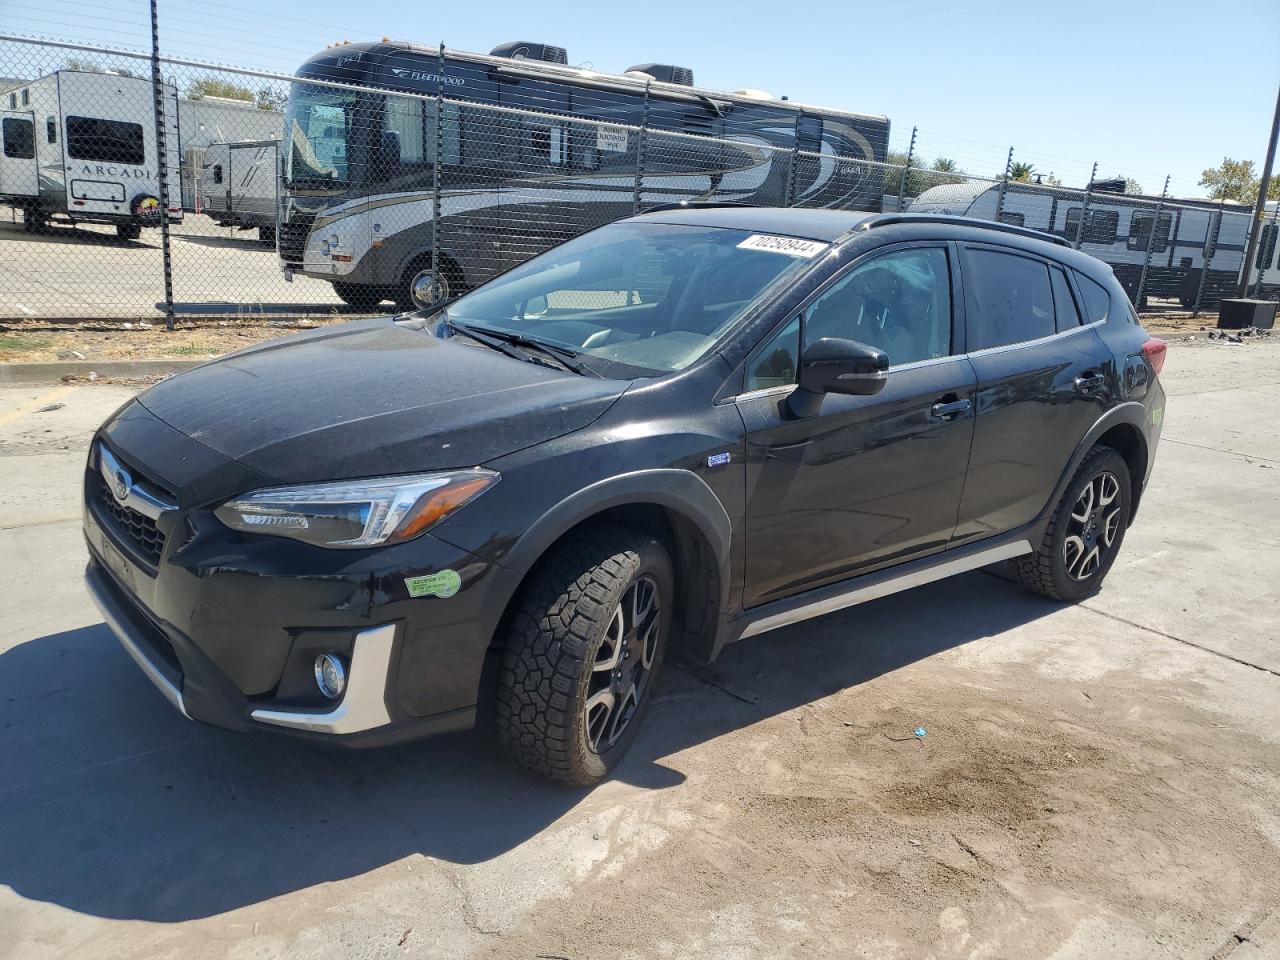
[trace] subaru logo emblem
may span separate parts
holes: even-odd
[[[116,499],[123,503],[128,497],[132,483],[131,478],[127,471],[122,468],[116,470],[113,479],[113,493]]]

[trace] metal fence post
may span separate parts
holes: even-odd
[[[789,162],[784,199],[784,206],[788,207],[793,206],[799,149],[800,127],[800,114],[797,114],[793,130],[793,144],[789,157]]]
[[[169,221],[168,168],[164,89],[160,71],[157,0],[150,0],[151,31],[151,58],[154,119],[158,159],[159,197],[165,312],[165,326],[168,331],[174,331],[174,315],[172,269]]]
[[[906,186],[914,154],[914,150],[916,143],[918,127],[914,126],[913,127],[905,164],[900,174],[900,182],[899,186],[897,210],[895,212],[902,212],[904,202]]]
[[[997,202],[995,220],[999,222],[1003,212],[1003,205],[1008,183],[1011,176],[1014,152],[1014,147],[1011,145],[1009,149],[1003,178],[1001,180],[997,198]]]
[[[444,105],[443,95],[445,63],[445,46],[441,42],[438,49],[438,57],[434,155],[433,164],[433,192],[431,239],[431,259],[433,275],[438,285],[442,276],[441,257],[439,250],[439,228],[441,213],[441,157],[443,145]],[[461,128],[459,134],[461,138]]]
[[[1200,316],[1200,307],[1211,262],[1216,253],[1216,248],[1220,233],[1222,217],[1226,198],[1222,198],[1218,209],[1214,214],[1212,221],[1207,228],[1206,235],[1206,241],[1202,251],[1202,266],[1192,311],[1193,318]]]
[[[636,160],[633,194],[633,214],[639,213],[640,207],[645,153],[649,126],[650,98],[650,83],[646,80],[644,94],[641,126],[637,137]]]
[[[1144,257],[1144,262],[1134,304],[1135,309],[1141,311],[1150,260],[1154,245],[1155,237],[1159,229],[1160,217],[1164,203],[1167,197],[1170,178],[1167,174],[1161,196],[1155,209]]]
[[[1079,218],[1073,243],[1073,248],[1079,250],[1084,234],[1089,205],[1091,199],[1098,166],[1096,160],[1092,166],[1090,178],[1083,199]]]

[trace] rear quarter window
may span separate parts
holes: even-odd
[[[1104,287],[1077,271],[1075,275],[1077,285],[1083,300],[1083,306],[1086,322],[1091,323],[1105,321],[1110,313],[1110,295]]]

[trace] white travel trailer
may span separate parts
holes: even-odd
[[[1094,190],[1089,196],[1082,230],[1080,220],[1085,204],[1085,191],[1014,182],[1002,185],[990,180],[940,185],[924,191],[907,208],[912,212],[948,214],[994,220],[1003,222],[1051,233],[1074,243],[1080,232],[1080,249],[1109,264],[1131,298],[1136,298],[1149,245],[1151,250],[1143,298],[1173,298],[1190,307],[1198,297],[1202,306],[1214,306],[1221,298],[1235,296],[1250,224],[1251,209],[1237,205],[1222,205],[1215,201],[1178,199],[1168,201],[1157,211],[1156,199]],[[1280,292],[1280,267],[1276,262],[1275,202],[1268,204],[1267,221],[1250,275],[1251,290],[1261,281],[1261,297],[1276,297]],[[1208,270],[1201,284],[1206,248],[1212,250]]]
[[[0,202],[23,211],[26,230],[40,230],[48,221],[114,224],[121,239],[137,239],[142,227],[160,224],[160,187],[152,86],[149,80],[100,72],[61,70],[0,94]],[[179,173],[177,91],[165,84],[163,94],[167,146],[169,219],[181,220]]]
[[[278,203],[278,156],[279,140],[256,140],[230,143],[214,143],[205,148],[199,185],[199,209],[221,225],[245,229],[257,229],[262,242],[275,244]]]

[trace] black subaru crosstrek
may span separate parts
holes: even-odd
[[[1164,343],[1145,334],[1110,268],[1049,236],[1005,225],[943,217],[698,205],[635,216],[578,237],[434,310],[325,328],[230,355],[155,385],[115,413],[94,438],[84,480],[89,587],[107,621],[149,679],[187,717],[234,730],[275,730],[350,744],[377,744],[487,722],[518,763],[567,784],[602,777],[629,748],[667,656],[712,660],[726,643],[994,562],[1007,561],[1028,589],[1074,602],[1100,589],[1141,499],[1162,425]]]

